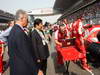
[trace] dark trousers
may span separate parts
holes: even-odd
[[[39,70],[43,71],[44,75],[46,75],[47,63],[47,59],[44,59],[43,61],[42,59],[40,63],[38,63],[38,70]]]

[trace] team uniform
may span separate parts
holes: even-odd
[[[55,33],[55,40],[58,40],[58,42],[62,43],[63,46],[63,47],[66,46],[66,41],[63,39],[66,39],[67,35],[66,36],[67,32],[66,31],[63,33],[59,30],[58,29]],[[61,55],[60,51],[62,47],[62,46],[61,46],[57,44],[56,43],[57,56],[57,63],[60,64],[64,64],[62,55]]]
[[[75,37],[76,38],[75,45],[80,52],[84,54],[85,57],[81,59],[82,65],[83,68],[86,69],[90,69],[90,68],[87,64],[86,53],[85,44],[84,46],[84,41],[83,30],[82,32],[83,28],[82,23],[80,19],[79,19],[73,24],[73,28],[72,26],[73,30],[72,37]]]
[[[56,44],[56,48],[58,56],[57,59],[58,64],[63,64],[64,63],[63,60],[65,61],[76,60],[86,57],[85,56],[83,53],[81,53],[78,51],[76,46],[75,45],[75,38],[74,37],[70,37],[72,36],[71,29],[69,31],[69,27],[67,30],[67,26],[65,32],[62,33],[60,30],[56,31],[55,36],[55,40],[58,40],[58,42],[62,43],[62,46],[58,44]]]
[[[0,41],[0,75],[3,71],[3,46],[4,42],[2,41]]]

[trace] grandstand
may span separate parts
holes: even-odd
[[[10,20],[14,19],[14,15],[9,13],[2,10],[0,10],[0,23],[6,23]]]

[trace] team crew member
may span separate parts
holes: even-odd
[[[73,25],[73,34],[72,32],[73,37],[77,38],[76,39],[75,43],[76,41],[76,45],[75,45],[80,52],[84,54],[85,57],[81,59],[83,69],[88,70],[92,69],[88,66],[86,56],[86,50],[84,44],[83,32],[82,29],[83,31],[82,23],[80,19],[79,19],[76,21],[75,22]]]
[[[66,27],[64,24],[61,24],[59,27],[59,31],[58,29],[55,33],[55,40],[57,53],[57,63],[62,65],[63,64],[64,64],[62,56],[60,53],[61,48],[66,46],[66,42],[63,40],[67,38],[67,34]]]

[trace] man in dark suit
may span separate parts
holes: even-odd
[[[48,48],[47,41],[44,34],[42,30],[43,26],[42,21],[41,19],[36,19],[34,22],[34,26],[35,28],[32,32],[32,36],[31,34],[32,39],[32,43],[33,49],[35,53],[36,58],[38,66],[38,69],[42,71],[44,75],[46,75],[47,61],[48,56],[49,58],[49,52]]]
[[[18,10],[16,13],[16,23],[12,29],[8,38],[8,45],[10,60],[10,75],[37,75],[37,70],[35,60],[34,53],[32,49],[32,44],[29,37],[27,35],[24,31],[24,27],[26,27],[28,23],[28,17],[26,12],[22,10]]]

